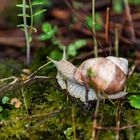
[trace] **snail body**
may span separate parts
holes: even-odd
[[[55,65],[57,69],[57,75],[56,77],[61,88],[67,90],[72,97],[78,98],[85,103],[86,99],[86,93],[88,101],[97,99],[97,95],[95,91],[104,92],[107,96],[108,98],[113,99],[117,99],[122,97],[126,95],[128,93],[122,91],[125,85],[127,75],[128,71],[128,62],[125,58],[115,57],[111,56],[107,57],[92,58],[85,61],[78,67],[75,66],[68,61],[66,59],[65,55],[65,51],[64,51],[62,60],[58,61],[53,60],[49,58]],[[103,98],[105,97],[101,94],[99,98]]]

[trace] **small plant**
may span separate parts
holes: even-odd
[[[47,22],[42,25],[42,29],[43,33],[40,35],[39,39],[43,41],[47,41],[47,40],[51,41],[51,43],[55,46],[57,46],[57,49],[53,50],[50,54],[49,56],[54,59],[59,60],[61,58],[62,54],[61,52],[65,46],[65,45],[61,43],[61,42],[57,37],[58,28],[57,27],[50,24],[50,23]],[[77,40],[67,46],[67,57],[71,57],[76,56],[78,52],[77,51],[88,43],[87,42],[85,39],[80,39],[78,40]]]
[[[30,44],[32,41],[32,33],[37,31],[37,30],[34,26],[34,17],[45,12],[47,10],[45,9],[44,9],[37,11],[34,13],[33,11],[33,7],[36,6],[44,4],[45,1],[35,2],[31,2],[31,0],[28,0],[28,4],[26,1],[27,0],[23,0],[22,3],[22,4],[15,5],[18,6],[16,7],[22,8],[22,13],[17,15],[20,17],[23,17],[23,24],[17,25],[17,27],[21,27],[19,28],[23,30],[25,34],[26,44],[27,49],[26,53],[27,57],[27,65],[31,64],[30,63]],[[30,24],[27,23],[27,19],[30,19]],[[29,12],[29,13],[28,15],[27,8]]]
[[[140,94],[140,74],[139,73],[135,73],[132,75],[133,76],[129,78],[128,80],[127,87],[128,85],[127,90],[130,92],[132,92]],[[128,97],[129,102],[131,106],[135,108],[140,109],[140,95],[132,95]]]
[[[64,132],[65,136],[66,136],[67,140],[71,140],[72,138],[72,127],[68,127]]]
[[[132,95],[129,97],[128,98],[131,106],[135,108],[140,109],[140,95]]]
[[[5,96],[1,99],[0,104],[0,120],[7,119],[8,117],[8,111],[10,108],[10,103],[9,105],[10,98],[6,96]]]

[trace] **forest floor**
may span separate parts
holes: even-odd
[[[38,71],[31,77],[28,76],[34,71],[47,62],[46,55],[56,59],[60,59],[62,55],[62,46],[67,46],[68,59],[74,64],[78,65],[83,61],[94,56],[93,37],[93,33],[90,27],[91,21],[90,17],[92,9],[91,5],[91,1],[83,0],[83,2],[62,0],[53,0],[47,8],[47,12],[44,13],[42,20],[38,20],[35,24],[38,31],[33,34],[33,40],[31,44],[31,65],[27,67],[26,62],[26,47],[24,33],[16,27],[19,21],[15,15],[19,12],[13,8],[13,12],[4,12],[7,8],[8,4],[4,2],[0,12],[5,15],[0,20],[0,74],[0,139],[26,139],[33,140],[37,139],[60,140],[69,140],[73,139],[84,140],[94,139],[105,140],[124,140],[140,140],[140,98],[138,94],[140,93],[140,5],[131,4],[129,5],[122,4],[119,11],[114,5],[107,1],[102,0],[96,2],[96,20],[97,24],[96,29],[96,38],[98,41],[98,55],[101,56],[116,55],[115,42],[119,41],[119,56],[124,57],[129,61],[129,69],[135,68],[133,72],[127,81],[127,91],[135,95],[125,97],[119,100],[113,101],[113,105],[109,100],[100,101],[98,109],[96,101],[91,102],[88,107],[79,100],[69,96],[67,92],[62,90],[59,86],[55,78],[56,74],[56,70],[53,65],[49,65]],[[52,38],[41,41],[39,38],[44,34],[42,27],[47,22],[55,32],[55,27],[57,28],[56,32]],[[75,46],[76,42],[80,42],[79,48],[72,50]],[[110,13],[107,14],[107,7],[110,7]],[[46,76],[42,78],[35,78],[35,76]],[[107,23],[107,15],[109,18],[109,23]],[[116,33],[118,33],[118,41],[116,38]],[[133,101],[136,108],[132,107]],[[3,79],[9,77],[9,79],[3,81]],[[97,108],[97,114],[94,113]]]

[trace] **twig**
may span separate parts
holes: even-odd
[[[94,127],[95,129],[102,130],[108,130],[121,131],[129,128],[133,128],[140,127],[140,124],[136,124],[132,125],[128,125],[120,127],[119,129],[115,127],[108,127],[98,126]]]
[[[15,80],[17,78],[15,76],[11,76],[6,78],[0,79],[0,82],[2,82],[13,79]]]
[[[34,81],[37,79],[56,79],[54,78],[50,78],[46,76],[47,77],[43,76],[35,76],[33,77],[32,77],[24,81],[20,81],[22,80],[18,78],[13,81],[7,85],[1,88],[0,91],[0,97],[4,95],[4,94],[16,89],[21,88],[27,85],[29,85]]]
[[[95,21],[95,0],[92,0],[92,31],[96,36],[95,26],[96,22]],[[98,46],[95,36],[93,36],[94,52],[94,56],[97,57],[98,57]]]
[[[97,94],[97,99],[96,106],[94,114],[93,125],[92,133],[92,137],[91,140],[95,140],[96,136],[96,134],[97,128],[96,130],[97,124],[97,117],[99,109],[99,104],[100,100]]]
[[[109,27],[110,13],[110,8],[108,7],[106,11],[106,20],[105,33],[106,43],[109,44]]]
[[[128,77],[131,77],[136,67],[137,66],[133,65],[132,66],[130,69],[129,74],[128,72]]]
[[[116,130],[116,135],[115,140],[119,140],[120,132],[119,133],[120,123],[121,120],[120,119],[121,110],[120,105],[120,101],[118,101],[118,105],[116,111],[116,127],[118,130],[119,131]]]
[[[118,57],[119,57],[119,41],[118,28],[116,24],[115,33],[115,56]]]
[[[135,42],[136,42],[136,40],[134,28],[133,22],[130,10],[128,2],[128,0],[124,0],[125,8],[127,20],[129,24],[129,27],[131,28],[129,28],[131,36],[132,41]]]
[[[75,119],[75,107],[76,106],[72,105],[72,124],[73,136],[73,140],[76,140],[76,132]]]
[[[49,77],[45,76],[35,76],[36,73],[46,66],[52,62],[49,62],[39,67],[38,69],[28,76],[28,79],[24,81],[22,80],[20,80],[22,79],[17,77],[11,76],[13,77],[4,78],[7,79],[14,78],[14,80],[10,83],[0,89],[0,96],[2,96],[7,92],[11,91],[15,89],[20,88],[24,86],[25,86],[25,85],[30,83],[36,79],[49,79]],[[2,80],[4,80],[3,78]]]
[[[101,125],[103,121],[104,116],[104,112],[102,110],[101,115],[101,117],[99,121],[99,125]],[[97,131],[96,140],[100,139],[97,137],[99,137],[100,131],[100,130]],[[102,104],[103,106],[99,107],[101,108],[105,105],[105,99],[101,100],[103,101]]]
[[[50,60],[47,64],[46,62],[45,64],[41,66],[30,75],[29,76],[30,79],[32,77],[43,68],[51,63]]]
[[[4,95],[6,91],[7,92],[9,91],[14,88],[12,87],[17,84],[15,83],[18,83],[19,79],[19,78],[16,77],[14,80],[7,85],[1,88],[0,91],[0,96]]]
[[[21,90],[23,98],[24,105],[26,110],[27,114],[29,114],[28,109],[27,103],[24,90],[22,86]]]
[[[30,12],[31,18],[30,23],[31,21],[30,25],[31,27],[30,28],[30,32],[29,33],[31,37],[32,33],[32,30],[34,22],[33,9],[32,5],[31,0],[29,0],[29,6],[30,4],[29,8],[30,6]]]

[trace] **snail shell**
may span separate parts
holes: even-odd
[[[53,62],[57,69],[57,75],[56,77],[61,88],[67,90],[72,97],[78,98],[85,103],[86,99],[87,89],[88,87],[88,101],[92,100],[96,100],[97,98],[96,92],[93,90],[92,86],[94,86],[96,90],[107,93],[107,97],[111,99],[117,99],[122,97],[128,94],[127,92],[123,92],[122,90],[125,86],[126,76],[128,72],[128,62],[127,60],[123,58],[119,58],[111,56],[104,58],[103,57],[99,58],[95,58],[89,59],[85,61],[78,67],[74,66],[73,64],[66,60],[65,52],[64,48],[63,56],[62,60],[58,61],[56,61],[48,57],[49,60]],[[89,76],[88,71],[89,70],[91,70],[94,74],[94,76]],[[104,98],[104,95],[100,95],[99,98]]]
[[[119,58],[111,56],[104,58],[95,58],[89,59],[83,62],[76,70],[74,74],[74,76],[75,80],[79,82],[82,85],[88,86],[90,85],[95,87],[95,89],[101,92],[104,92],[108,94],[114,94],[118,92],[122,91],[125,85],[126,80],[126,76],[128,72],[128,64],[127,60],[123,58]],[[88,72],[90,71],[95,74],[93,76],[89,76]]]

